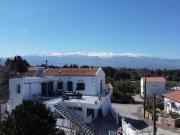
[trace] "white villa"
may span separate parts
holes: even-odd
[[[105,75],[104,71],[100,68],[61,68],[55,69],[33,68],[29,68],[27,74],[23,76],[15,78],[11,78],[9,81],[9,90],[10,98],[8,104],[8,110],[10,111],[22,102],[22,100],[41,100],[49,107],[54,111],[58,119],[57,122],[58,126],[62,127],[71,128],[73,127],[76,130],[78,130],[88,135],[94,135],[94,130],[90,127],[85,124],[90,123],[100,115],[105,116],[111,111],[111,104],[110,97],[113,91],[105,91]]]
[[[142,97],[144,97],[145,81],[146,81],[146,94],[149,95],[154,95],[152,94],[161,95],[169,92],[170,91],[166,90],[166,81],[164,77],[146,77],[146,80],[144,76],[143,78],[142,76],[140,83],[141,89],[141,93],[140,93]]]
[[[164,108],[167,114],[168,112],[169,114],[169,111],[175,112],[180,114],[180,90],[176,90],[170,93],[165,94],[163,95],[164,97]]]

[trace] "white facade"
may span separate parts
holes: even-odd
[[[180,114],[180,102],[177,102],[170,99],[166,97],[164,97],[164,109],[166,112],[167,113],[171,112],[169,111],[175,112]]]
[[[24,99],[32,99],[38,96],[41,96],[41,88],[42,82],[57,82],[56,78],[51,79],[53,78],[41,77],[25,77],[21,78],[14,78],[9,80],[9,101],[8,105],[9,105],[8,111],[10,111],[16,107],[16,105],[18,105],[23,102],[21,101]],[[19,91],[18,89],[19,86]],[[54,89],[55,92],[55,87]],[[55,84],[53,85],[55,86]]]
[[[35,97],[43,95],[42,94],[42,83],[45,82],[52,82],[53,84],[53,93],[56,93],[58,88],[57,87],[57,83],[59,82],[63,82],[63,91],[67,91],[67,85],[68,81],[71,81],[73,85],[73,91],[77,91],[77,84],[79,82],[83,82],[85,85],[85,89],[83,90],[78,90],[78,91],[84,95],[91,96],[98,96],[103,94],[102,91],[104,90],[105,86],[105,74],[102,69],[99,68],[99,69],[96,75],[94,76],[56,76],[36,77],[32,77],[14,78],[9,80],[9,93],[10,97],[9,104],[9,110],[10,110],[14,109],[16,105],[19,105],[22,101],[24,99],[31,99]],[[17,92],[17,87],[20,87],[20,92]]]
[[[105,75],[104,71],[100,68],[99,68],[96,73],[95,75],[89,76],[75,76],[71,75],[67,76],[63,75],[57,76],[49,76],[35,77],[31,77],[13,78],[9,80],[9,94],[8,111],[12,110],[24,100],[41,98],[43,95],[43,98],[47,98],[51,97],[51,100],[45,102],[46,106],[50,107],[53,112],[57,109],[54,106],[56,101],[57,102],[63,102],[67,107],[74,108],[79,108],[79,110],[73,110],[85,123],[89,123],[93,120],[97,118],[98,114],[98,111],[101,110],[102,111],[102,115],[105,116],[110,112],[111,105],[110,96],[112,94],[111,90],[109,93],[109,91],[105,93]],[[68,91],[68,82],[72,82],[72,91],[77,91],[83,95],[81,99],[76,99],[62,100],[62,98],[54,98],[57,94],[58,88],[58,83],[61,82],[62,84],[62,91]],[[63,123],[65,127],[71,126],[70,120],[66,119],[58,118],[57,124],[62,126]],[[83,83],[84,85],[84,90],[78,90],[77,87],[77,83]],[[43,90],[46,89],[45,91]]]
[[[67,83],[70,81],[72,82],[73,86],[72,85],[73,90],[71,91],[77,91],[77,87],[77,83],[81,82],[85,84],[85,90],[78,90],[78,91],[84,95],[89,95],[94,96],[101,95],[102,93],[102,91],[100,91],[105,89],[105,74],[101,68],[98,72],[99,73],[95,76],[48,76],[48,78],[52,78],[58,81],[63,83],[63,91],[68,91]],[[55,88],[57,89],[57,85]]]
[[[152,94],[160,95],[170,92],[164,88],[166,88],[166,82],[150,82],[146,81],[146,94],[149,95],[154,95]],[[145,82],[142,78],[140,82],[141,90],[141,96],[144,97]]]

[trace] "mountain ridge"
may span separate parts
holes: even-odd
[[[125,56],[134,57],[138,57],[142,56],[151,57],[149,56],[144,54],[138,53],[121,53],[105,52],[61,52],[53,51],[49,51],[47,52],[43,52],[36,54],[31,55],[34,56],[58,56],[56,57],[68,56],[76,55],[83,56],[87,56],[91,57],[96,56],[103,58],[111,57],[120,56]]]
[[[137,53],[121,53],[103,52],[97,53],[99,52],[62,52],[58,52],[48,51],[50,52],[45,52],[31,55],[23,56],[30,64],[34,66],[38,65],[45,64],[45,60],[48,60],[48,65],[62,66],[65,64],[76,64],[81,66],[82,65],[97,66],[101,67],[106,66],[118,67],[133,68],[142,68],[161,69],[176,69],[180,68],[180,59],[171,59],[165,58],[153,57],[148,55]]]

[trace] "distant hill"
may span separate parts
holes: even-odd
[[[150,68],[154,69],[156,68],[165,69],[163,68],[172,69],[176,69],[180,68],[180,59],[172,59],[153,57],[140,54],[126,53],[113,53],[109,52],[99,53],[93,52],[89,53],[75,52],[77,53],[66,52],[68,53],[52,52],[45,52],[38,54],[25,56],[22,58],[25,58],[30,64],[34,66],[44,64],[46,59],[47,61],[48,59],[48,64],[51,65],[61,66],[65,64],[71,64],[95,66],[101,66],[99,67],[106,66],[118,67],[135,68]]]

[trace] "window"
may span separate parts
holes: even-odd
[[[85,84],[83,83],[77,83],[77,87],[76,90],[85,90]]]
[[[67,84],[67,90],[69,91],[73,91],[73,82],[72,81],[68,81]]]
[[[91,116],[91,114],[93,119],[94,117],[94,109],[87,109],[87,117]]]
[[[43,82],[41,86],[41,95],[44,96],[52,96],[53,94],[53,82]]]
[[[43,82],[41,86],[41,94],[42,96],[46,96],[47,95],[47,91],[48,87],[47,88],[48,84],[45,82]]]
[[[53,94],[53,82],[48,82],[48,96],[52,96]]]
[[[57,84],[57,88],[60,90],[64,89],[63,88],[63,82],[58,82]]]
[[[19,83],[17,86],[16,84],[16,93],[20,94],[19,93],[21,92]]]
[[[175,105],[175,103],[171,103],[172,108],[173,108],[177,107]]]

